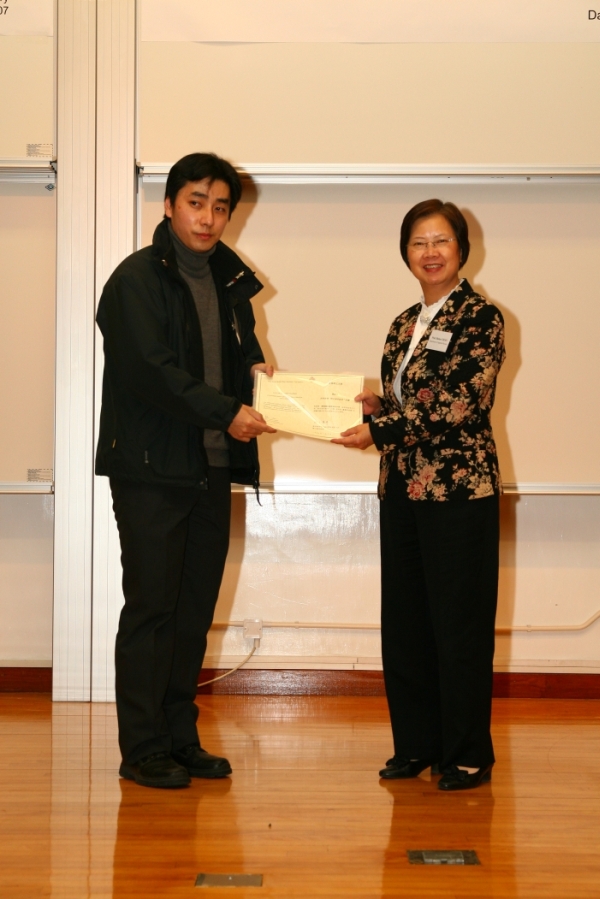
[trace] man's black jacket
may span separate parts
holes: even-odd
[[[118,266],[105,285],[98,308],[97,321],[104,338],[105,364],[99,438],[96,459],[96,473],[124,480],[156,484],[206,487],[207,459],[203,444],[203,427],[226,431],[242,404],[252,405],[251,365],[265,361],[254,332],[254,317],[250,300],[263,286],[235,253],[219,241],[209,262],[219,301],[222,338],[223,394],[205,383],[201,331],[191,291],[178,272],[166,219],[155,230],[152,246],[132,254]],[[232,479],[238,483],[257,485],[259,472],[256,440],[246,444],[227,435]]]

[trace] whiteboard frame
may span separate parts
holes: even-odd
[[[331,184],[336,183],[359,184],[432,184],[449,183],[472,184],[540,182],[549,183],[594,183],[600,180],[600,166],[550,166],[473,164],[409,164],[289,163],[249,163],[236,165],[236,169],[242,177],[248,177],[258,184]],[[138,177],[143,183],[164,183],[173,163],[137,162]]]
[[[48,158],[38,158],[34,159],[26,158],[0,158],[0,182],[35,183],[41,183],[55,185],[56,181],[56,162]]]
[[[0,494],[54,494],[54,482],[0,482]]]
[[[260,492],[267,494],[290,495],[300,494],[313,495],[375,495],[377,491],[377,482],[312,482],[308,481],[286,482],[261,482]],[[504,483],[503,488],[503,495],[524,495],[587,496],[595,496],[600,495],[600,484],[589,484],[567,483],[560,484],[544,483]],[[254,494],[254,488],[241,485],[232,485],[232,492]]]

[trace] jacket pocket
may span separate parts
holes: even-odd
[[[140,447],[143,466],[147,476],[155,476],[162,481],[196,481],[203,478],[204,474],[200,448],[200,430],[195,426],[180,422],[165,416],[164,426]]]

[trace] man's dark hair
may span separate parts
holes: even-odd
[[[169,172],[165,190],[165,199],[169,199],[173,207],[178,193],[188,182],[202,181],[208,178],[210,184],[217,180],[222,181],[228,185],[230,193],[230,215],[235,209],[241,197],[242,187],[240,178],[236,170],[229,162],[213,153],[193,153],[183,157],[173,165]]]
[[[442,215],[451,227],[457,239],[460,253],[460,262],[461,268],[467,261],[470,250],[467,221],[456,205],[451,202],[444,202],[438,199],[430,199],[419,203],[410,209],[403,219],[400,236],[400,250],[402,258],[410,269],[408,258],[407,248],[414,225],[418,220],[435,215]]]

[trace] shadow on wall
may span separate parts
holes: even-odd
[[[513,312],[499,299],[491,295],[484,285],[477,282],[477,277],[483,266],[486,254],[483,233],[480,223],[470,210],[462,209],[468,223],[471,246],[471,253],[463,272],[473,287],[499,308],[504,318],[507,356],[499,376],[493,414],[494,434],[498,450],[503,481],[513,484],[516,479],[512,455],[508,439],[506,424],[511,402],[512,389],[518,372],[521,366],[521,329],[519,321]]]
[[[264,306],[275,297],[278,291],[270,281],[268,275],[257,266],[256,261],[249,259],[239,248],[240,238],[258,202],[259,190],[255,182],[249,177],[243,179],[243,190],[241,200],[233,214],[224,236],[225,243],[237,252],[251,268],[263,285],[263,290],[253,299],[252,304],[256,320],[256,328],[261,344],[265,358],[277,367],[276,356],[268,340],[268,325]]]
[[[519,321],[513,312],[501,301],[490,295],[483,284],[477,282],[477,278],[484,265],[486,253],[483,230],[480,223],[471,210],[463,207],[462,211],[468,223],[471,251],[463,273],[475,289],[501,310],[505,324],[506,358],[498,378],[496,395],[492,417],[495,441],[497,446],[501,473],[504,482],[512,483],[516,481],[512,454],[507,434],[507,422],[514,382],[521,365],[521,329]],[[499,601],[500,613],[499,618],[504,621],[513,621],[516,598],[516,561],[517,527],[516,515],[518,496],[505,496],[501,503],[500,531],[501,537],[500,563],[501,571]]]
[[[225,243],[238,253],[256,275],[263,285],[263,290],[251,301],[256,321],[256,331],[266,361],[278,368],[277,357],[268,339],[268,322],[265,307],[279,292],[271,282],[267,274],[239,248],[240,238],[257,204],[259,196],[259,187],[250,176],[242,178],[243,190],[241,199],[227,227],[224,238]],[[274,470],[272,445],[275,440],[292,439],[292,435],[279,433],[273,435],[266,435],[259,442],[261,469],[269,471]]]

